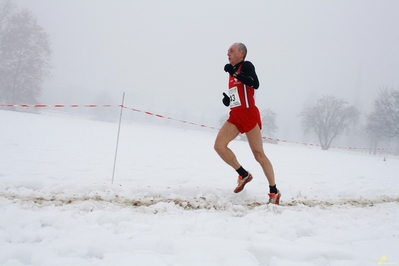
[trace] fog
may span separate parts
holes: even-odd
[[[27,8],[36,16],[40,24],[49,35],[53,52],[52,61],[54,67],[52,78],[46,81],[41,99],[42,103],[94,103],[99,94],[107,91],[110,103],[119,103],[125,91],[125,106],[161,113],[172,113],[177,116],[216,126],[220,117],[229,111],[221,102],[222,93],[227,90],[228,75],[222,70],[227,61],[227,50],[233,42],[242,42],[247,45],[248,51],[247,59],[254,64],[261,84],[256,96],[259,110],[270,108],[276,113],[279,130],[275,137],[298,140],[302,137],[298,114],[306,104],[311,104],[321,95],[332,94],[357,106],[363,115],[370,111],[377,91],[381,87],[399,88],[399,2],[395,0],[323,1],[267,1],[263,0],[243,1],[230,0],[210,1],[188,1],[180,0],[166,1],[56,0],[19,0],[15,2],[19,8]]]

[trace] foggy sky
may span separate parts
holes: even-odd
[[[142,1],[83,0],[15,0],[18,8],[27,7],[38,19],[39,23],[50,36],[52,50],[53,76],[46,84],[41,100],[46,103],[93,103],[97,95],[104,91],[110,93],[113,102],[119,103],[123,92],[127,92],[124,105],[156,112],[169,112],[180,113],[186,117],[199,116],[207,121],[213,117],[217,119],[229,111],[221,104],[222,92],[227,91],[228,76],[222,69],[227,62],[227,50],[233,42],[242,42],[247,45],[248,53],[247,59],[255,65],[260,82],[256,97],[259,110],[270,108],[278,114],[279,137],[294,138],[299,124],[297,116],[304,106],[325,94],[332,94],[357,106],[362,113],[369,112],[378,89],[382,87],[399,89],[399,2],[395,0],[275,1],[255,0],[249,1],[225,0],[215,1],[157,0]]]

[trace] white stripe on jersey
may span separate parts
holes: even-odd
[[[244,84],[243,83],[244,87],[244,96],[245,100],[246,108],[249,108],[249,104],[247,90],[247,86]]]

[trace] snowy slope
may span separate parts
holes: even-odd
[[[233,194],[237,175],[213,152],[213,144],[217,131],[172,128],[124,121],[122,125],[114,183],[111,185],[117,130],[117,124],[94,121],[86,118],[44,112],[40,115],[13,112],[1,110],[0,115],[0,207],[0,265],[229,265],[376,265],[386,255],[384,262],[399,262],[399,159],[392,157],[383,162],[382,157],[340,150],[321,151],[317,148],[286,144],[265,144],[265,149],[275,168],[278,188],[282,191],[281,206],[266,205],[268,184],[245,142],[235,140],[231,146],[242,164],[253,173],[254,179],[241,194]]]

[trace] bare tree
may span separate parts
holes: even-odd
[[[322,96],[313,107],[305,108],[299,115],[304,118],[302,120],[302,125],[306,133],[314,133],[318,138],[320,144],[323,150],[328,150],[330,147],[333,140],[338,136],[348,130],[351,125],[355,125],[358,121],[359,117],[359,111],[353,106],[348,106],[348,103],[341,99],[338,99],[333,96]]]
[[[374,114],[370,114],[366,116],[367,121],[364,132],[367,138],[370,142],[370,154],[372,150],[374,154],[376,154],[378,145],[382,140],[386,140],[382,133],[382,128],[379,124],[379,122]]]
[[[5,0],[0,3],[0,98],[2,102],[13,103],[35,103],[42,90],[42,85],[46,78],[49,77],[51,68],[50,61],[51,52],[48,34],[46,34],[41,26],[37,24],[37,19],[33,16],[31,12],[25,9],[17,10],[9,0]]]
[[[274,133],[278,130],[278,127],[276,123],[276,113],[274,113],[269,107],[268,109],[264,109],[261,113],[262,119],[262,133],[268,135],[266,136],[272,137]]]
[[[367,116],[366,132],[372,144],[375,155],[378,142],[384,140],[392,140],[399,139],[399,91],[391,90],[386,89],[388,88],[384,88],[379,91],[377,96],[374,102],[374,111]]]
[[[389,139],[398,138],[399,136],[399,91],[385,89],[380,90],[374,103],[374,111],[369,115],[371,123],[372,121],[379,129],[378,134]]]
[[[4,30],[7,19],[13,11],[15,9],[15,5],[9,0],[5,1],[0,2],[0,35]],[[1,38],[0,40],[1,42]]]

